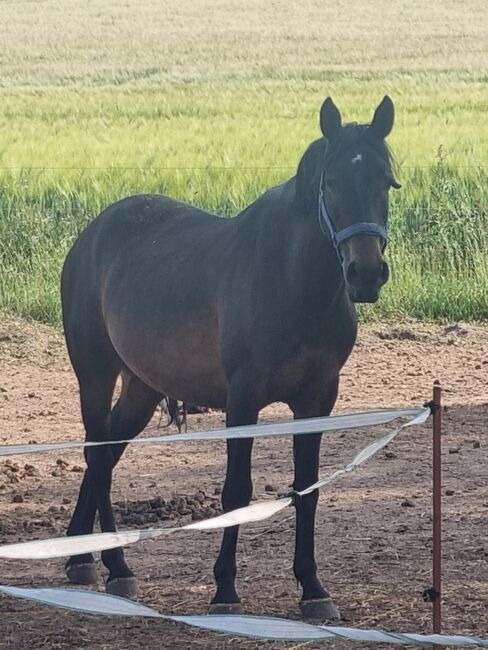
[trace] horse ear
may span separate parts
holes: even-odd
[[[370,126],[368,130],[376,137],[380,139],[385,139],[392,130],[394,121],[394,106],[390,97],[387,94],[376,109]]]
[[[340,112],[330,97],[328,97],[323,104],[320,111],[320,124],[323,135],[331,142],[336,137],[340,130],[342,121]]]

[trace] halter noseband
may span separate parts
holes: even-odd
[[[383,242],[383,247],[387,245],[388,237],[387,231],[384,228],[373,222],[361,222],[353,224],[341,230],[336,231],[327,210],[325,202],[323,188],[324,173],[323,171],[320,179],[319,200],[319,222],[322,232],[329,236],[341,264],[343,260],[340,249],[340,245],[345,241],[357,235],[379,236]]]

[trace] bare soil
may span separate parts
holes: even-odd
[[[420,405],[431,397],[433,379],[440,379],[444,389],[443,503],[444,511],[444,631],[488,636],[488,436],[488,329],[471,325],[450,327],[410,325],[363,328],[356,348],[344,371],[336,412],[383,407]],[[431,424],[406,431],[393,445],[356,471],[321,492],[317,520],[317,557],[320,573],[341,610],[344,623],[357,627],[426,632],[431,629],[431,606],[422,601],[422,590],[431,584]],[[0,443],[82,439],[76,383],[59,335],[51,329],[6,320],[0,327]],[[225,443],[193,443],[128,449],[116,471],[113,494],[119,524],[124,528],[181,523],[217,513],[225,465]],[[319,648],[320,644],[283,644],[217,636],[167,622],[89,617],[1,597],[0,648],[94,648],[101,649],[170,648]],[[0,543],[63,535],[76,500],[84,465],[81,452],[14,457],[0,462]],[[213,590],[212,568],[220,542],[220,533],[187,533],[128,547],[125,555],[140,580],[142,602],[165,613],[205,613]],[[245,612],[296,617],[299,594],[292,573],[294,523],[292,510],[271,521],[242,528],[238,556],[239,587]],[[289,487],[292,479],[291,440],[266,439],[255,444],[253,471],[255,497],[272,498]],[[62,560],[1,562],[1,583],[19,586],[66,586]],[[321,475],[350,461],[355,452],[385,429],[329,434],[322,444]],[[223,413],[188,416],[189,431],[223,427]],[[283,420],[291,417],[286,407],[278,404],[263,411],[262,420]],[[351,647],[344,643],[330,643],[329,648]]]

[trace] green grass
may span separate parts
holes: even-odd
[[[126,194],[160,191],[229,217],[256,198],[264,189],[292,175],[307,144],[318,135],[318,110],[325,96],[332,94],[346,121],[368,121],[380,98],[388,92],[396,102],[397,120],[390,140],[403,189],[392,196],[392,239],[388,255],[394,273],[379,304],[362,312],[367,319],[479,320],[488,318],[488,93],[488,31],[483,0],[441,0],[435,3],[350,0],[327,8],[320,0],[300,3],[226,0],[147,0],[140,2],[46,0],[42,3],[0,1],[0,40],[4,45],[0,62],[0,309],[55,324],[59,322],[58,280],[61,264],[76,234],[105,206]]]

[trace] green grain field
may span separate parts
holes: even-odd
[[[310,141],[318,136],[318,111],[325,96],[332,95],[347,121],[367,121],[386,92],[396,101],[397,121],[390,140],[403,189],[392,196],[392,240],[388,254],[393,278],[378,304],[362,312],[367,319],[480,320],[488,318],[488,26],[485,0],[388,1],[338,0],[332,3],[316,0],[138,0],[37,1],[0,0],[0,310],[54,324],[59,324],[59,272],[67,250],[79,231],[108,203],[132,193],[161,192],[231,217],[270,186],[294,174],[300,156]]]

